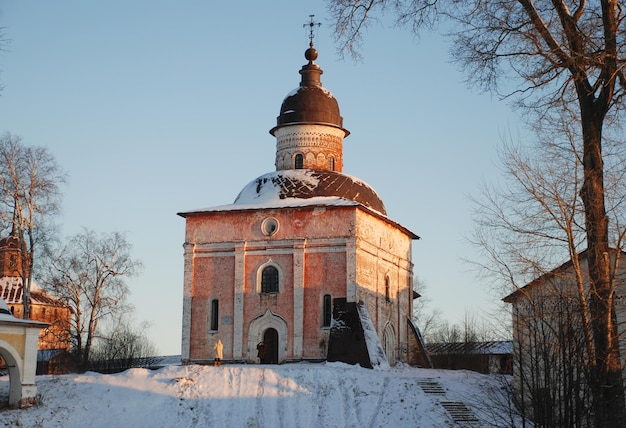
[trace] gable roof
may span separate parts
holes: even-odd
[[[373,188],[364,181],[349,175],[333,171],[306,169],[297,169],[293,170],[283,170],[267,173],[248,183],[238,195],[232,204],[211,207],[207,208],[184,211],[176,213],[185,219],[191,215],[213,212],[292,208],[313,207],[356,207],[392,225],[401,230],[413,239],[421,239],[418,235],[388,217],[383,202]]]
[[[524,286],[516,290],[502,299],[505,303],[513,303],[518,299],[526,296],[531,289],[537,287],[551,279],[562,275],[573,267],[573,263],[571,259],[569,259],[558,267],[544,274],[539,276]],[[588,253],[588,249],[581,251],[578,256],[581,261],[586,260]],[[618,251],[617,249],[610,249],[613,254]],[[624,250],[619,250],[622,255],[626,254]]]

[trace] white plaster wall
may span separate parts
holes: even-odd
[[[304,167],[315,169],[328,169],[328,157],[332,155],[335,159],[335,171],[341,172],[343,163],[342,147],[342,143],[345,131],[331,126],[305,124],[301,125],[294,125],[282,127],[276,130],[275,135],[277,140],[275,165],[277,170],[294,169],[293,158],[298,153],[303,154],[305,161]]]

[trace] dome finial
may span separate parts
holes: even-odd
[[[314,20],[314,16],[316,15],[311,14],[310,16],[309,14],[310,22],[308,23],[303,24],[304,29],[308,26],[310,27],[309,34],[310,43],[309,44],[310,47],[313,48],[313,40],[315,36],[314,31],[315,26],[320,27],[322,23],[316,22]]]
[[[300,86],[322,86],[319,78],[323,71],[313,62],[318,58],[318,53],[314,46],[313,40],[315,36],[314,30],[315,26],[320,27],[322,23],[314,22],[314,15],[309,15],[310,19],[309,23],[303,25],[303,27],[309,26],[309,34],[308,36],[310,40],[309,47],[305,52],[305,57],[308,61],[308,64],[303,66],[300,72],[302,78]]]
[[[314,60],[317,59],[318,54],[316,49],[312,46],[314,46],[313,40],[315,36],[314,30],[315,26],[320,27],[321,23],[314,21],[314,15],[309,15],[310,19],[310,23],[303,24],[304,29],[309,25],[309,34],[308,36],[310,40],[309,47],[305,52],[305,58],[309,61],[309,65],[312,65]]]

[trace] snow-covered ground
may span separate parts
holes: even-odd
[[[389,369],[372,370],[340,363],[301,363],[280,365],[169,366],[158,370],[132,369],[119,374],[103,375],[91,372],[83,374],[37,376],[40,404],[27,409],[5,409],[0,411],[0,425],[15,427],[152,427],[313,427],[416,427],[509,426],[506,392],[510,377],[480,374],[468,371],[419,369],[402,366]],[[8,377],[3,375],[0,379],[0,397],[8,396]]]

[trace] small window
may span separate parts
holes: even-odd
[[[210,329],[214,331],[218,331],[219,309],[219,302],[216,298],[211,301],[210,323]]]
[[[295,157],[295,169],[303,169],[303,155],[301,154],[297,154]]]
[[[261,225],[262,233],[267,236],[270,236],[275,234],[278,230],[279,226],[278,221],[274,218],[269,217],[271,218],[266,218],[262,223]]]
[[[277,268],[273,266],[267,266],[262,270],[261,291],[264,293],[279,293],[279,273]]]
[[[329,161],[329,170],[331,171],[335,171],[335,160],[333,156],[330,156]]]
[[[323,322],[322,326],[325,327],[330,327],[331,323],[332,315],[332,308],[331,295],[326,293],[323,297]]]
[[[389,302],[391,301],[390,296],[390,281],[388,276],[386,277],[385,278],[385,298],[387,302]]]

